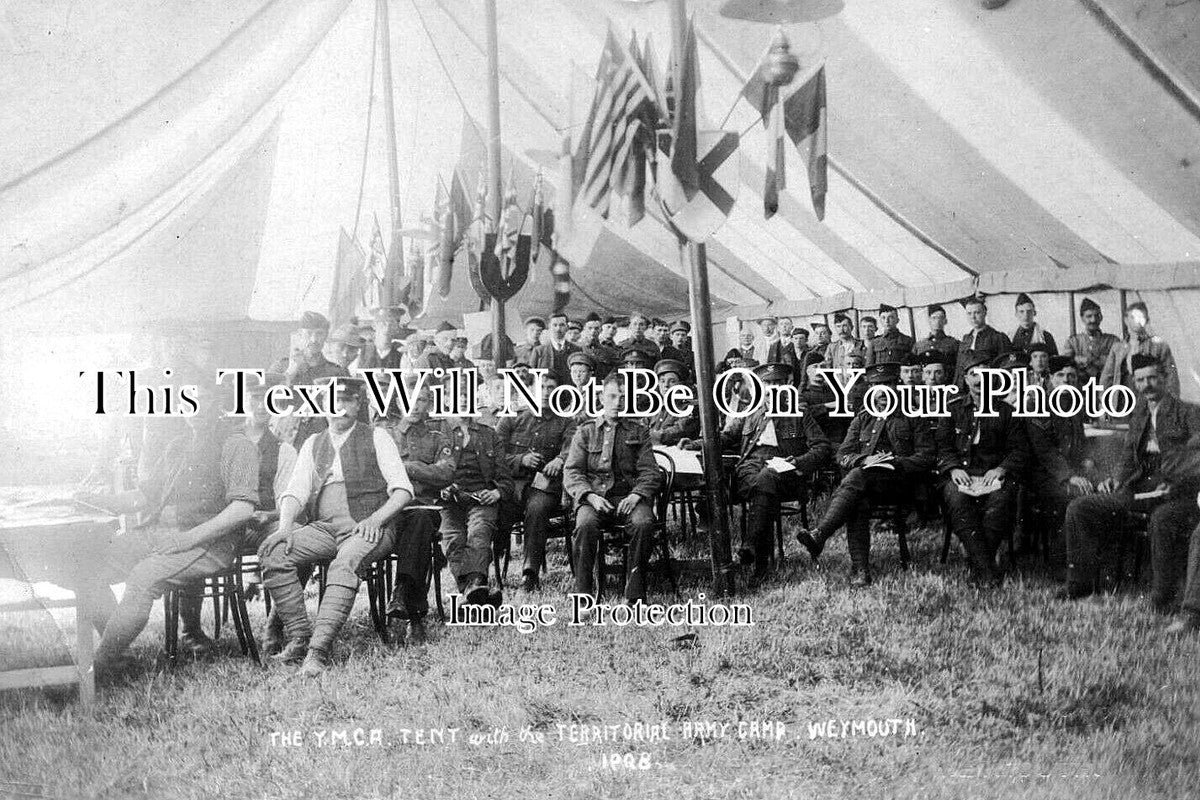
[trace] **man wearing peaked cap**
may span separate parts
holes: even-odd
[[[602,323],[598,322],[600,316],[593,314],[598,319],[594,323],[589,316],[589,320],[585,325],[585,333],[580,345],[581,351],[591,357],[593,361],[593,375],[601,380],[605,377],[620,364],[621,356],[620,350],[612,343],[611,336],[617,329],[612,317]],[[599,328],[597,334],[593,337],[588,333],[588,329],[595,326]],[[609,337],[604,336],[608,331]]]
[[[1029,345],[1037,343],[1045,344],[1051,355],[1058,355],[1058,350],[1054,338],[1048,331],[1044,331],[1036,321],[1036,307],[1031,297],[1024,293],[1020,293],[1015,302],[1015,313],[1018,320],[1018,327],[1012,337],[1012,347],[1019,349],[1026,349]]]
[[[747,504],[747,514],[738,559],[744,565],[752,565],[754,570],[752,582],[756,584],[766,576],[773,549],[774,525],[780,514],[780,503],[791,500],[807,501],[806,481],[812,473],[828,464],[832,451],[829,440],[812,416],[774,416],[763,402],[746,417],[731,419],[721,434],[722,449],[736,451],[739,456],[735,470],[738,496]],[[755,375],[770,384],[787,383],[791,378],[791,370],[786,364],[766,364],[755,368]],[[769,464],[775,457],[787,461],[794,469],[779,473]]]
[[[434,343],[432,347],[428,347],[417,361],[416,366],[420,368],[437,369],[443,370],[442,381],[449,381],[449,371],[455,368],[454,358],[451,354],[457,328],[448,321],[443,321],[437,328],[434,335]],[[438,380],[435,376],[429,380]]]
[[[649,420],[648,428],[652,443],[656,445],[670,446],[678,444],[681,440],[697,438],[700,432],[700,426],[697,406],[693,403],[692,413],[683,418],[671,415],[665,407]],[[657,390],[664,396],[675,386],[685,382],[688,371],[682,362],[671,359],[663,359],[656,364]]]
[[[1119,341],[1117,336],[1101,331],[1103,314],[1099,305],[1090,298],[1084,298],[1080,305],[1079,312],[1083,325],[1083,330],[1067,338],[1062,351],[1062,355],[1072,357],[1079,371],[1080,382],[1085,383],[1092,378],[1100,380],[1107,357],[1113,346]]]
[[[545,320],[537,316],[533,316],[526,319],[524,326],[525,339],[522,343],[515,346],[513,353],[513,362],[523,362],[527,364],[533,364],[532,351],[540,345],[546,326]]]
[[[1013,351],[996,356],[990,363],[991,368],[1010,370],[1020,368],[1026,368],[1030,366],[1031,360],[1028,354],[1022,351]]]
[[[302,315],[297,330],[291,334],[288,355],[277,360],[270,366],[269,371],[283,374],[285,383],[289,385],[313,385],[321,379],[337,375],[349,375],[347,368],[326,358],[323,349],[329,330],[329,321],[322,315],[316,312],[307,311]],[[326,421],[320,417],[308,417],[299,421],[294,445],[299,448],[308,437],[326,427]]]
[[[851,586],[865,586],[871,582],[869,559],[871,509],[874,504],[902,502],[913,493],[936,462],[936,448],[932,429],[922,420],[908,417],[899,408],[889,417],[880,419],[863,410],[856,415],[835,457],[837,464],[847,472],[833,494],[826,512],[816,527],[810,531],[801,529],[796,537],[816,561],[828,540],[845,524],[851,563]],[[900,364],[893,362],[880,362],[866,368],[867,381],[874,386],[895,386],[899,378]]]
[[[583,325],[581,321],[574,319],[568,320],[566,340],[578,348],[580,339],[582,335]]]
[[[879,362],[899,362],[909,355],[914,345],[914,339],[898,329],[899,315],[895,307],[884,304],[880,306],[880,319],[882,326],[882,333],[865,342],[865,365],[870,366]]]
[[[680,376],[685,383],[691,383],[689,366],[694,360],[688,339],[690,331],[686,323],[676,322],[670,330],[668,343],[662,348],[660,360],[672,360],[680,362],[684,366],[685,372]]]

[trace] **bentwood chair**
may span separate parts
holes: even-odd
[[[195,586],[179,586],[170,588],[164,593],[165,651],[169,664],[174,665],[178,660],[178,630],[181,599],[199,590],[201,599],[212,599],[215,625],[214,639],[219,638],[222,615],[222,599],[225,607],[232,616],[242,654],[251,658],[261,666],[261,660],[253,634],[246,604],[243,576],[244,568],[240,555],[230,568],[218,574],[207,578]]]
[[[663,475],[663,484],[655,498],[654,505],[655,522],[652,528],[649,558],[652,570],[666,577],[674,593],[678,593],[678,585],[673,558],[671,554],[666,522],[675,473],[674,461],[668,454],[656,451],[654,455],[659,468]],[[596,563],[596,587],[597,599],[604,594],[607,576],[619,573],[623,581],[627,573],[630,543],[627,523],[605,522],[600,527]],[[608,558],[610,554],[620,555],[620,561],[610,564]],[[654,557],[657,552],[657,563]]]

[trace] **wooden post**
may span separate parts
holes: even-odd
[[[385,149],[387,154],[390,208],[391,240],[388,264],[403,264],[404,255],[402,250],[400,192],[394,98],[390,44],[390,30],[387,0],[377,0],[377,12],[379,16],[379,29],[385,128],[387,139]],[[392,268],[385,273],[381,301],[386,307],[397,303],[397,285],[399,277]]]
[[[503,203],[501,181],[501,142],[500,123],[497,0],[485,0],[486,34],[488,121],[487,158],[489,195],[487,212],[491,217],[493,227],[498,229]],[[496,368],[504,366],[507,353],[505,327],[505,303],[494,296],[491,300],[493,355]]]
[[[1069,307],[1068,311],[1069,317],[1069,326],[1070,336],[1074,337],[1077,333],[1076,306],[1075,299],[1076,295],[1074,291],[1068,292],[1068,299]]]

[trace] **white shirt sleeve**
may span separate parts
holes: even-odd
[[[395,441],[387,431],[379,426],[373,429],[373,440],[379,469],[387,484],[389,496],[398,490],[406,490],[410,496],[415,494],[410,480],[404,467]]]
[[[281,502],[284,497],[290,496],[297,500],[303,508],[307,505],[313,492],[312,479],[314,471],[313,452],[313,442],[318,436],[314,435],[308,437],[303,444],[296,459],[287,488],[277,502]]]

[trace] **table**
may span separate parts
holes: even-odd
[[[115,516],[80,514],[61,491],[49,491],[42,487],[0,487],[0,577],[29,583],[50,582],[73,591],[77,632],[73,664],[0,671],[0,689],[79,683],[81,703],[91,705],[95,696],[93,661],[94,644],[93,623],[95,597],[107,588],[100,579],[101,565],[118,525]]]

